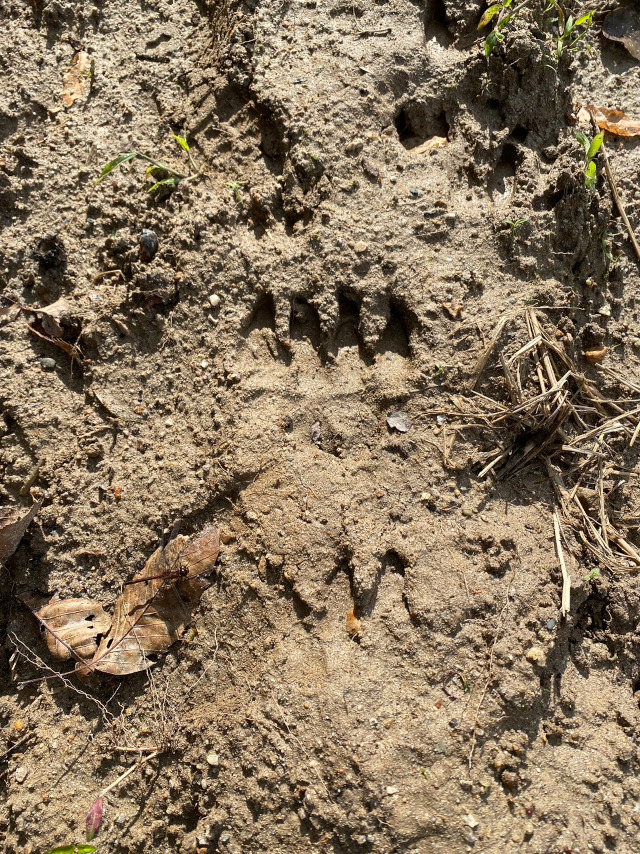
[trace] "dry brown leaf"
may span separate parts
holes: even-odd
[[[0,565],[4,564],[14,552],[32,520],[41,508],[41,502],[35,502],[29,511],[25,512],[18,508],[0,508]]]
[[[74,655],[79,658],[86,661],[92,658],[98,648],[97,639],[98,635],[104,635],[109,629],[112,621],[101,606],[87,599],[79,598],[54,601],[35,612],[45,631],[47,645],[52,655],[58,659],[67,660]]]
[[[446,147],[449,143],[446,137],[434,136],[423,143],[409,150],[412,155],[422,155],[434,151],[439,148]]]
[[[83,94],[84,88],[84,82],[90,72],[91,62],[89,55],[86,51],[78,51],[74,56],[63,78],[63,87],[61,95],[62,100],[65,107],[71,107],[76,100]]]
[[[28,329],[35,335],[48,342],[57,346],[78,362],[82,362],[83,358],[82,354],[78,347],[58,337],[47,336],[39,331],[32,325],[28,325]]]
[[[15,320],[20,312],[20,308],[15,305],[10,305],[6,306],[0,306],[0,326],[3,326]]]
[[[71,323],[70,316],[73,310],[72,304],[64,298],[61,298],[48,306],[41,308],[30,307],[29,310],[37,314],[41,321],[44,333],[55,338],[63,338],[65,331],[62,324],[66,322],[68,326]]]
[[[219,531],[209,527],[200,537],[190,542],[186,537],[178,536],[164,548],[156,550],[145,566],[144,570],[133,578],[116,602],[111,629],[101,642],[93,659],[84,670],[102,672],[120,676],[142,671],[149,667],[150,657],[164,652],[181,637],[190,621],[193,608],[197,605],[206,586],[199,576],[212,571],[219,553]]]
[[[458,302],[454,300],[450,302],[446,302],[442,303],[442,307],[446,310],[449,315],[451,319],[457,319],[461,317],[463,308],[462,304],[458,303]]]
[[[346,619],[346,630],[349,637],[354,638],[360,634],[361,630],[361,624],[359,619],[355,616],[353,608],[347,612]]]
[[[589,104],[584,107],[594,119],[600,128],[614,135],[625,137],[633,137],[640,136],[640,121],[633,119],[621,111],[596,106]]]
[[[590,349],[585,351],[585,355],[586,361],[590,364],[597,364],[603,361],[606,356],[608,352],[608,347],[603,347],[601,348],[596,348]]]

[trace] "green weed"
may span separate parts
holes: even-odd
[[[233,195],[236,202],[240,205],[242,205],[244,200],[242,194],[241,189],[248,184],[249,181],[243,180],[241,181],[235,181],[227,182],[225,186],[227,186],[231,191]]]
[[[529,221],[528,218],[521,218],[514,221],[507,220],[503,221],[503,224],[508,225],[511,229],[514,239],[517,239],[517,233],[519,228],[527,222]]]
[[[555,17],[549,19],[555,30],[552,34],[555,44],[556,56],[560,57],[565,50],[575,51],[592,26],[595,10],[590,11],[577,18],[567,14],[559,0],[543,0],[546,4],[545,14],[549,12],[556,12]],[[494,21],[493,28],[485,40],[484,45],[484,54],[488,57],[497,45],[504,40],[504,32],[510,23],[523,8],[529,5],[530,0],[525,0],[514,7],[511,0],[502,0],[493,4],[484,12],[477,28],[482,29]]]
[[[550,21],[557,25],[556,38],[556,48],[557,56],[560,57],[564,50],[575,51],[579,43],[585,37],[592,26],[595,10],[590,11],[576,19],[566,14],[560,3],[555,0],[548,0],[547,11],[555,10],[558,16]]]
[[[145,175],[153,180],[152,186],[147,189],[148,193],[156,197],[161,197],[173,191],[180,182],[192,176],[186,175],[171,168],[164,162],[137,151],[133,151],[118,156],[104,166],[98,179],[95,183],[98,184],[115,169],[127,162],[137,160],[150,164],[146,170]],[[184,138],[171,134],[179,146],[187,155],[189,165],[194,174],[198,173],[191,154],[189,145]]]
[[[594,568],[588,573],[584,576],[583,581],[585,582],[589,582],[597,580],[600,578],[600,572],[599,568]]]
[[[597,166],[596,168],[595,158],[603,143],[604,139],[604,132],[599,132],[593,139],[589,139],[585,134],[579,131],[574,131],[574,135],[584,148],[585,154],[585,166],[584,171],[586,187],[591,190],[595,187],[596,176]]]
[[[93,854],[96,850],[95,846],[84,844],[74,844],[57,847],[46,852],[46,854]]]
[[[504,40],[504,36],[503,31],[514,17],[520,10],[528,5],[531,0],[525,0],[512,9],[512,0],[503,0],[490,6],[484,13],[478,25],[478,29],[482,29],[495,19],[494,27],[485,40],[484,47],[484,54],[488,57],[496,46]]]

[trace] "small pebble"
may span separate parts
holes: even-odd
[[[553,632],[557,624],[557,623],[555,619],[551,619],[546,623],[546,627],[549,632]]]
[[[52,358],[45,357],[40,359],[40,363],[42,370],[49,372],[56,370],[56,361]]]
[[[28,773],[28,769],[24,766],[19,766],[15,772],[15,779],[19,784],[23,783],[26,778]]]
[[[216,308],[220,305],[221,300],[219,295],[214,293],[209,296],[208,300],[211,307]]]
[[[157,253],[159,245],[157,235],[153,231],[146,229],[141,232],[139,239],[139,257],[142,262],[147,263],[153,259]]]
[[[354,251],[359,254],[362,254],[368,251],[368,244],[364,241],[360,241],[354,244]]]
[[[387,795],[392,795],[397,794],[399,790],[397,787],[393,786],[388,786],[387,788],[386,786],[386,791]]]
[[[543,667],[546,663],[546,656],[543,649],[540,647],[532,647],[526,652],[526,656],[527,660],[537,665]]]
[[[404,411],[394,410],[388,413],[386,417],[386,421],[389,428],[400,433],[407,433],[411,426],[411,422],[408,415]]]
[[[211,752],[207,754],[206,759],[207,763],[212,767],[219,767],[219,755],[215,752]]]
[[[415,198],[419,197],[420,193],[420,191],[416,188],[411,188],[409,191],[410,195]]]

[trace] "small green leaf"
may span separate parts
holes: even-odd
[[[571,15],[567,20],[566,24],[564,29],[563,36],[564,37],[568,36],[571,31],[573,27],[573,19]]]
[[[181,179],[175,177],[171,177],[157,182],[151,187],[146,191],[151,194],[158,192],[161,188],[174,189],[180,181]]]
[[[166,163],[160,162],[156,165],[152,165],[147,168],[145,172],[145,176],[150,176],[156,179],[161,180],[169,176],[168,167]]]
[[[595,136],[590,145],[587,152],[587,159],[590,161],[595,157],[602,145],[604,138],[604,133],[602,131]]]
[[[583,133],[579,131],[574,131],[574,136],[580,143],[583,147],[586,155],[588,151],[590,146],[590,142],[587,136]]]
[[[46,852],[46,854],[93,854],[96,850],[95,846],[82,844],[80,845],[70,845],[57,847]]]
[[[190,148],[185,138],[172,134],[172,136],[186,153],[190,153]]]
[[[478,25],[477,29],[480,29],[486,26],[501,9],[502,5],[498,3],[491,6],[486,10],[482,16]]]
[[[596,171],[596,165],[594,161],[590,161],[587,166],[585,170],[585,183],[588,189],[593,189],[595,185]]]
[[[575,25],[577,27],[586,24],[591,27],[593,21],[594,11],[591,11],[576,20]]]
[[[505,37],[498,31],[494,29],[489,35],[485,41],[485,56],[489,56],[498,43],[502,41]]]
[[[119,156],[105,165],[98,179],[95,183],[98,184],[114,169],[124,163],[138,157],[138,152],[133,151]]]

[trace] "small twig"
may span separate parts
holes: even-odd
[[[141,759],[126,771],[111,784],[104,789],[99,793],[99,797],[104,797],[106,794],[117,786],[132,773],[146,763],[158,755],[159,751],[155,751],[148,756]]]
[[[628,235],[636,254],[638,260],[640,263],[640,245],[637,240],[630,222],[628,218],[616,186],[615,180],[605,146],[603,144],[600,150],[603,156],[605,166],[605,170],[614,201],[626,228]],[[599,133],[599,126],[593,114],[590,114],[593,127],[595,132]]]
[[[24,736],[2,753],[0,755],[0,760],[4,759],[8,755],[21,745],[33,735],[33,733],[28,733],[24,735]]]
[[[560,527],[557,510],[554,510],[553,516],[556,547],[562,572],[563,581],[561,605],[561,614],[562,618],[566,618],[570,610],[570,586],[571,582],[569,573],[567,569],[561,542]]]
[[[471,378],[467,386],[470,391],[474,389],[499,339],[503,329],[509,318],[506,314],[499,321],[495,329],[492,337],[487,347],[477,360],[471,375]]]

